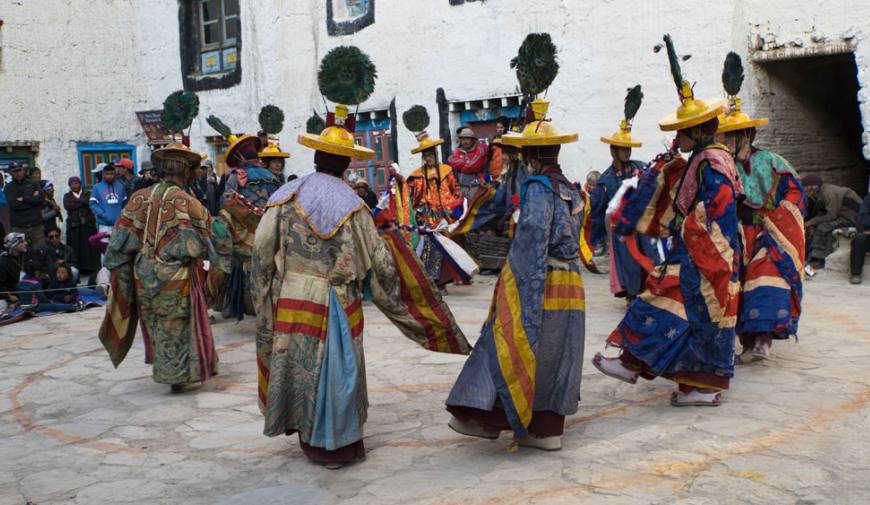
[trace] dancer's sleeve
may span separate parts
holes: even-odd
[[[272,294],[272,287],[276,271],[275,257],[279,250],[280,230],[280,216],[283,206],[274,206],[268,208],[262,217],[256,231],[253,247],[252,262],[252,274],[253,300],[255,308],[258,338],[271,338],[274,328],[274,302]]]
[[[682,231],[687,250],[700,275],[701,288],[711,321],[721,325],[733,325],[732,319],[736,319],[739,284],[736,279],[740,260],[739,241],[740,228],[736,212],[735,190],[727,177],[714,170],[706,162],[699,169],[702,179],[699,185],[698,202],[685,219]]]
[[[375,304],[400,330],[409,339],[429,350],[459,354],[468,354],[470,346],[456,323],[450,310],[442,299],[438,289],[427,275],[420,260],[407,244],[394,230],[379,236],[370,216],[358,212],[352,220],[356,249],[359,253],[357,259],[368,274],[367,279]]]
[[[618,210],[614,213],[616,234],[625,235],[630,235],[635,232],[654,237],[664,238],[670,236],[669,223],[674,220],[673,201],[680,178],[686,167],[686,161],[681,158],[677,158],[662,166],[656,164],[639,175],[637,188],[626,191]]]
[[[512,312],[515,308],[520,308],[522,325],[531,346],[534,347],[538,337],[543,316],[543,298],[546,278],[549,241],[555,207],[555,193],[543,183],[530,179],[526,184],[518,222],[513,239],[515,246],[511,248],[505,268],[510,269],[499,277],[499,282],[504,284],[504,300],[496,300],[495,304],[506,303]]]

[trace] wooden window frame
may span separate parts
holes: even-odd
[[[229,42],[225,40],[226,21],[224,0],[219,0],[220,14],[216,21],[218,26],[218,43],[204,47],[204,28],[200,21],[203,0],[178,0],[179,10],[179,33],[181,60],[181,69],[184,89],[194,91],[229,88],[240,83],[242,70],[241,59],[242,48],[241,17],[241,0],[239,0],[238,13],[228,17],[238,21],[237,36]],[[218,72],[202,73],[202,54],[208,52],[216,52],[221,70]],[[231,70],[226,70],[225,59],[228,51],[235,49],[236,56],[235,65]]]

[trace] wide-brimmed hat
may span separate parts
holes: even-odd
[[[643,96],[640,84],[629,89],[625,99],[624,117],[619,124],[619,130],[609,136],[602,136],[600,139],[603,143],[618,147],[633,148],[642,146],[642,142],[638,139],[632,137],[631,132],[633,119],[642,102]]]
[[[262,141],[258,136],[250,134],[245,134],[237,137],[231,134],[228,138],[230,143],[226,150],[225,159],[228,166],[234,168],[239,168],[243,166],[247,160],[253,159],[262,148]]]
[[[270,144],[258,153],[259,158],[263,159],[274,158],[289,158],[291,153],[283,152],[278,144]]]
[[[740,109],[740,98],[735,98],[729,105],[728,110],[723,114],[719,116],[719,125],[717,129],[717,133],[724,133],[759,127],[769,124],[769,118],[760,118],[754,119]]]
[[[679,63],[679,59],[670,36],[666,34],[664,40],[667,50],[671,72],[676,86],[681,104],[674,113],[669,114],[659,121],[661,131],[675,131],[690,128],[707,122],[719,116],[725,109],[725,104],[723,100],[706,101],[695,98],[692,84],[683,78]]]
[[[336,104],[334,116],[328,119],[333,119],[334,124],[327,126],[319,135],[307,133],[299,134],[297,141],[302,145],[320,151],[341,156],[366,160],[373,159],[376,153],[372,150],[357,144],[353,134],[344,126],[348,118],[348,109],[346,105]]]
[[[579,133],[560,133],[546,116],[550,102],[544,99],[537,99],[532,102],[531,107],[534,119],[524,127],[521,133],[510,132],[505,134],[501,137],[501,144],[509,146],[519,147],[534,146],[551,146],[576,142],[579,137]]]
[[[659,121],[659,126],[662,131],[674,131],[687,129],[707,122],[715,118],[725,111],[726,107],[724,100],[716,99],[718,100],[706,101],[695,98],[691,84],[684,80],[680,93],[681,104],[674,113],[669,114]]]
[[[152,163],[156,164],[164,160],[179,160],[184,161],[194,166],[200,164],[202,160],[202,154],[192,150],[187,146],[181,143],[171,143],[162,148],[156,150],[152,153],[151,158]]]
[[[411,150],[411,154],[417,154],[427,150],[438,146],[444,143],[444,139],[432,138],[428,136],[427,132],[423,131],[416,134],[416,137],[419,145]]]

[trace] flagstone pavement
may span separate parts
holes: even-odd
[[[630,386],[600,375],[588,361],[620,318],[625,303],[608,296],[606,277],[586,275],[588,320],[580,412],[567,420],[563,450],[551,454],[525,448],[509,453],[510,436],[488,441],[459,436],[448,428],[443,402],[465,358],[428,352],[405,340],[371,304],[366,306],[365,346],[371,407],[364,434],[369,457],[362,463],[332,471],[305,461],[295,437],[265,438],[257,405],[253,321],[219,321],[214,327],[221,360],[220,375],[196,391],[170,396],[168,386],[152,383],[139,338],[126,361],[114,370],[95,336],[103,310],[35,319],[0,329],[0,504],[259,504],[540,504],[546,503],[667,504],[870,504],[870,284],[850,287],[842,273],[826,272],[809,281],[799,343],[777,342],[770,361],[740,368],[720,408],[674,408],[667,404],[672,385],[660,380]],[[487,312],[494,277],[479,277],[471,287],[451,287],[448,302],[472,342]]]

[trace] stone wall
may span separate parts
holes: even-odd
[[[681,53],[693,55],[683,66],[699,97],[722,97],[720,74],[724,55],[733,48],[746,58],[750,78],[746,95],[749,111],[769,86],[748,61],[761,36],[760,50],[800,40],[809,46],[814,32],[835,41],[847,38],[854,46],[860,82],[868,82],[868,51],[862,42],[870,26],[863,1],[827,0],[805,6],[784,0],[734,0],[710,3],[687,14],[691,22],[669,1],[641,1],[493,0],[452,5],[446,0],[376,0],[374,21],[351,35],[329,36],[325,3],[313,0],[242,0],[242,83],[227,89],[199,92],[202,110],[191,131],[193,148],[206,151],[205,137],[214,133],[204,122],[214,112],[237,131],[255,131],[259,107],[271,102],[283,108],[287,117],[281,143],[293,153],[287,172],[301,174],[310,171],[312,153],[294,142],[312,110],[324,108],[315,84],[316,64],[334,45],[356,44],[369,53],[379,70],[378,87],[364,109],[386,109],[394,96],[400,113],[413,104],[425,104],[434,120],[429,132],[437,132],[436,90],[443,87],[449,100],[479,99],[516,93],[516,80],[507,64],[529,31],[549,31],[559,47],[562,69],[549,93],[552,119],[560,129],[580,131],[581,141],[564,149],[563,164],[569,177],[580,179],[591,169],[603,170],[609,163],[608,149],[597,139],[617,129],[626,88],[642,83],[646,99],[636,119],[634,133],[646,142],[634,155],[645,161],[663,149],[657,119],[674,110],[677,101],[664,54],[651,50],[665,32],[671,32]],[[77,172],[76,141],[115,141],[139,145],[139,159],[147,155],[144,136],[133,112],[160,108],[164,96],[181,87],[177,0],[97,0],[90,2],[0,0],[4,48],[0,79],[0,141],[39,140],[38,162],[47,177],[60,181]],[[412,134],[398,125],[399,162],[407,173],[420,161],[408,154],[415,143]],[[866,89],[859,93],[865,130],[870,131],[870,95]]]

